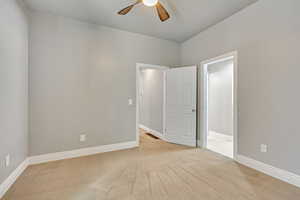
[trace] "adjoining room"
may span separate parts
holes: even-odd
[[[233,72],[234,66],[233,58],[225,61],[221,61],[210,65],[208,65],[208,129],[207,144],[207,148],[211,150],[222,154],[231,158],[233,158],[234,141],[233,134],[233,128],[234,124],[233,119],[233,79]]]
[[[165,72],[163,72],[169,68],[167,67],[153,65],[139,64],[138,69],[138,74],[137,78],[139,81],[139,97],[138,108],[139,112],[138,119],[138,125],[140,129],[140,137],[151,137],[157,140],[158,139],[162,140],[164,137],[165,123],[164,125],[165,109]]]
[[[200,137],[199,145],[212,151],[235,160],[237,159],[238,139],[239,135],[237,129],[238,118],[237,114],[238,106],[237,94],[238,68],[238,52],[230,52],[201,62],[200,75],[201,73],[200,87],[201,93],[200,97],[201,107],[205,108],[200,110],[200,132],[199,139]]]

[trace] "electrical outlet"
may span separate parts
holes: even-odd
[[[266,153],[268,150],[268,146],[265,144],[261,144],[261,151],[262,153]]]
[[[9,167],[10,163],[10,155],[7,155],[5,158],[5,166],[8,167]]]
[[[80,142],[85,142],[86,140],[86,136],[87,135],[83,134],[81,135],[80,136]]]

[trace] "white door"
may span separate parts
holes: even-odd
[[[197,70],[196,65],[192,67],[186,67],[171,69],[166,71],[166,116],[165,121],[166,123],[165,138],[168,142],[185,145],[192,146],[196,146],[196,128],[197,88]]]

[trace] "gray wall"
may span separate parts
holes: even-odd
[[[208,82],[208,103],[209,101],[208,108],[208,126],[209,130],[222,134],[229,135],[233,135],[233,59],[228,61],[224,61],[219,63],[212,64],[208,66],[209,77]]]
[[[135,140],[135,127],[136,113],[135,106],[128,106],[128,98],[136,98],[136,63],[149,63],[170,66],[180,64],[180,47],[177,43],[105,27],[87,24],[75,20],[38,13],[33,13],[31,17],[30,40],[30,155],[35,155],[70,150],[86,147],[126,142]],[[84,144],[79,142],[79,136],[82,132],[87,134],[87,140]]]
[[[140,121],[139,123],[158,132],[163,133],[163,117],[164,85],[164,72],[160,70],[150,69],[146,69],[141,72],[140,97]]]
[[[0,0],[0,185],[9,175],[27,156],[28,140],[28,131],[27,127],[28,123],[27,107],[28,91],[27,85],[28,71],[28,33],[27,20],[24,12],[21,6],[14,0]],[[6,168],[5,165],[5,158],[9,153],[11,157],[11,165]]]
[[[238,134],[238,153],[289,171],[300,174],[300,160],[298,159],[300,150],[299,117],[300,109],[299,105],[300,99],[300,94],[297,89],[300,84],[300,61],[299,57],[300,37],[300,0],[261,0],[251,6],[203,32],[182,44],[182,64],[187,65],[194,64],[198,64],[202,61],[234,50],[238,50],[238,107],[239,111]],[[269,148],[267,153],[260,153],[260,144],[267,144]]]

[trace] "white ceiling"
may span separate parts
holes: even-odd
[[[135,7],[128,15],[124,16],[117,15],[118,11],[123,8],[136,1],[134,0],[24,0],[30,9],[44,12],[48,12],[89,22],[112,27],[133,32],[140,33],[160,38],[182,42],[188,39],[194,35],[219,22],[244,8],[258,0],[159,0],[167,9],[171,15],[171,19],[163,23],[160,21],[154,8],[147,7],[142,4]]]

